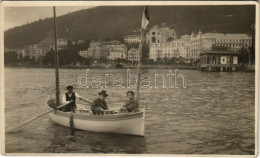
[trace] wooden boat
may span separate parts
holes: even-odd
[[[126,134],[131,135],[144,136],[145,124],[144,125],[145,115],[145,109],[141,109],[137,112],[133,113],[121,112],[116,110],[115,109],[114,114],[110,114],[110,112],[109,111],[103,115],[98,115],[94,114],[89,110],[81,108],[77,108],[75,112],[74,114],[73,112],[73,118],[74,128],[76,129],[94,132],[111,133]],[[63,111],[55,110],[57,111],[50,112],[49,115],[52,121],[58,124],[66,127],[70,127],[70,120],[71,112],[61,112]],[[56,105],[55,100],[56,99],[52,100],[48,100],[46,103],[46,109],[49,111],[53,109],[52,107]]]
[[[141,71],[140,73],[142,47],[144,40],[144,32],[143,27],[141,33],[141,39],[140,43],[138,60],[137,71],[138,78],[137,79],[137,83],[136,108],[138,111],[133,113],[123,112],[120,110],[114,110],[113,112],[107,111],[101,115],[97,115],[93,114],[90,110],[83,109],[79,109],[74,112],[76,113],[68,112],[63,112],[58,110],[54,110],[53,106],[54,107],[60,106],[60,101],[59,96],[60,92],[59,87],[59,56],[57,44],[56,15],[56,9],[57,8],[53,7],[54,19],[54,30],[55,44],[54,42],[55,48],[55,60],[56,68],[55,66],[56,86],[56,99],[47,101],[46,104],[46,108],[52,121],[58,124],[64,126],[69,127],[71,126],[70,122],[73,122],[73,127],[77,129],[95,132],[116,133],[133,135],[144,136],[144,131],[145,127],[144,123],[145,115],[145,110],[139,108],[139,94]],[[147,8],[145,6],[145,11]],[[73,117],[70,116],[73,115]]]

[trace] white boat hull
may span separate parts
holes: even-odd
[[[74,128],[76,129],[94,132],[111,133],[126,134],[131,135],[144,136],[145,126],[144,122],[145,116],[145,111],[143,110],[140,112],[136,113],[132,113],[126,114],[128,113],[117,114],[103,115],[83,114],[73,113],[73,118]],[[71,112],[67,112],[56,111],[49,113],[49,115],[52,121],[58,124],[66,127],[70,127],[70,120]],[[51,109],[48,105],[47,108],[48,110],[52,110]]]

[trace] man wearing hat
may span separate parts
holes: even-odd
[[[72,100],[73,102],[69,104],[60,110],[66,112],[72,111],[73,112],[74,112],[76,108],[76,98],[81,100],[85,100],[80,96],[79,95],[79,94],[75,92],[73,92],[73,86],[68,86],[66,87],[68,92],[63,95],[62,100],[62,104],[65,104]]]
[[[99,98],[95,99],[92,104],[91,107],[92,112],[95,114],[103,114],[104,110],[108,110],[108,108],[107,104],[105,100],[108,95],[107,96],[106,91],[102,90],[102,91],[97,94],[99,94]]]

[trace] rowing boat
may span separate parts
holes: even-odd
[[[137,112],[131,113],[124,112],[120,112],[120,110],[114,110],[113,115],[109,112],[105,113],[101,115],[94,114],[89,110],[81,108],[77,108],[73,114],[73,118],[74,128],[80,130],[88,131],[93,132],[110,133],[127,134],[129,135],[144,136],[145,126],[144,122],[145,118],[145,109],[141,109]],[[66,127],[70,127],[70,120],[71,112],[61,112],[63,111],[55,110],[57,111],[50,112],[49,115],[51,119],[53,122]],[[46,103],[46,110],[48,111],[53,109],[52,107],[56,105],[55,100],[48,100]],[[80,105],[78,105],[78,107],[83,107]]]
[[[54,19],[54,35],[55,41],[54,39],[55,53],[55,70],[56,92],[56,99],[49,99],[46,103],[46,108],[48,111],[46,114],[48,113],[52,121],[60,125],[77,129],[82,130],[94,132],[112,133],[125,134],[133,135],[144,136],[144,131],[145,127],[144,123],[145,119],[145,108],[140,109],[139,102],[139,93],[141,73],[140,66],[141,68],[141,61],[142,49],[144,40],[144,30],[148,24],[147,22],[145,28],[142,27],[140,44],[139,49],[138,57],[137,74],[137,87],[136,104],[136,108],[137,112],[129,113],[127,111],[123,112],[120,110],[109,111],[105,111],[105,113],[101,115],[92,114],[91,110],[83,109],[76,109],[75,113],[69,112],[64,112],[57,110],[53,109],[60,106],[60,102],[59,75],[59,56],[57,42],[57,37],[56,14],[56,9],[54,5],[53,9]],[[144,13],[148,12],[147,11],[147,7],[145,7]]]

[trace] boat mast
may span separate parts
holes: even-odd
[[[56,102],[57,108],[60,104],[59,97],[60,93],[59,86],[59,58],[57,46],[57,33],[56,18],[56,10],[55,6],[53,6],[54,22],[54,37],[55,41],[54,39],[55,49],[55,65],[56,63],[55,70],[56,86]]]
[[[140,83],[141,69],[140,71],[141,63],[142,52],[143,44],[143,39],[144,31],[141,27],[141,39],[139,47],[138,59],[137,72],[138,77],[137,78],[137,95],[136,99],[137,105],[137,109],[139,109],[139,95],[140,97],[139,91],[140,87]]]
[[[142,50],[143,46],[144,32],[143,26],[141,24],[141,38],[139,48],[138,58],[137,73],[138,77],[137,78],[137,94],[136,99],[137,111],[139,108],[139,99],[140,93],[139,95],[140,84],[141,70],[140,71],[141,66]],[[146,10],[146,7],[145,8]]]

